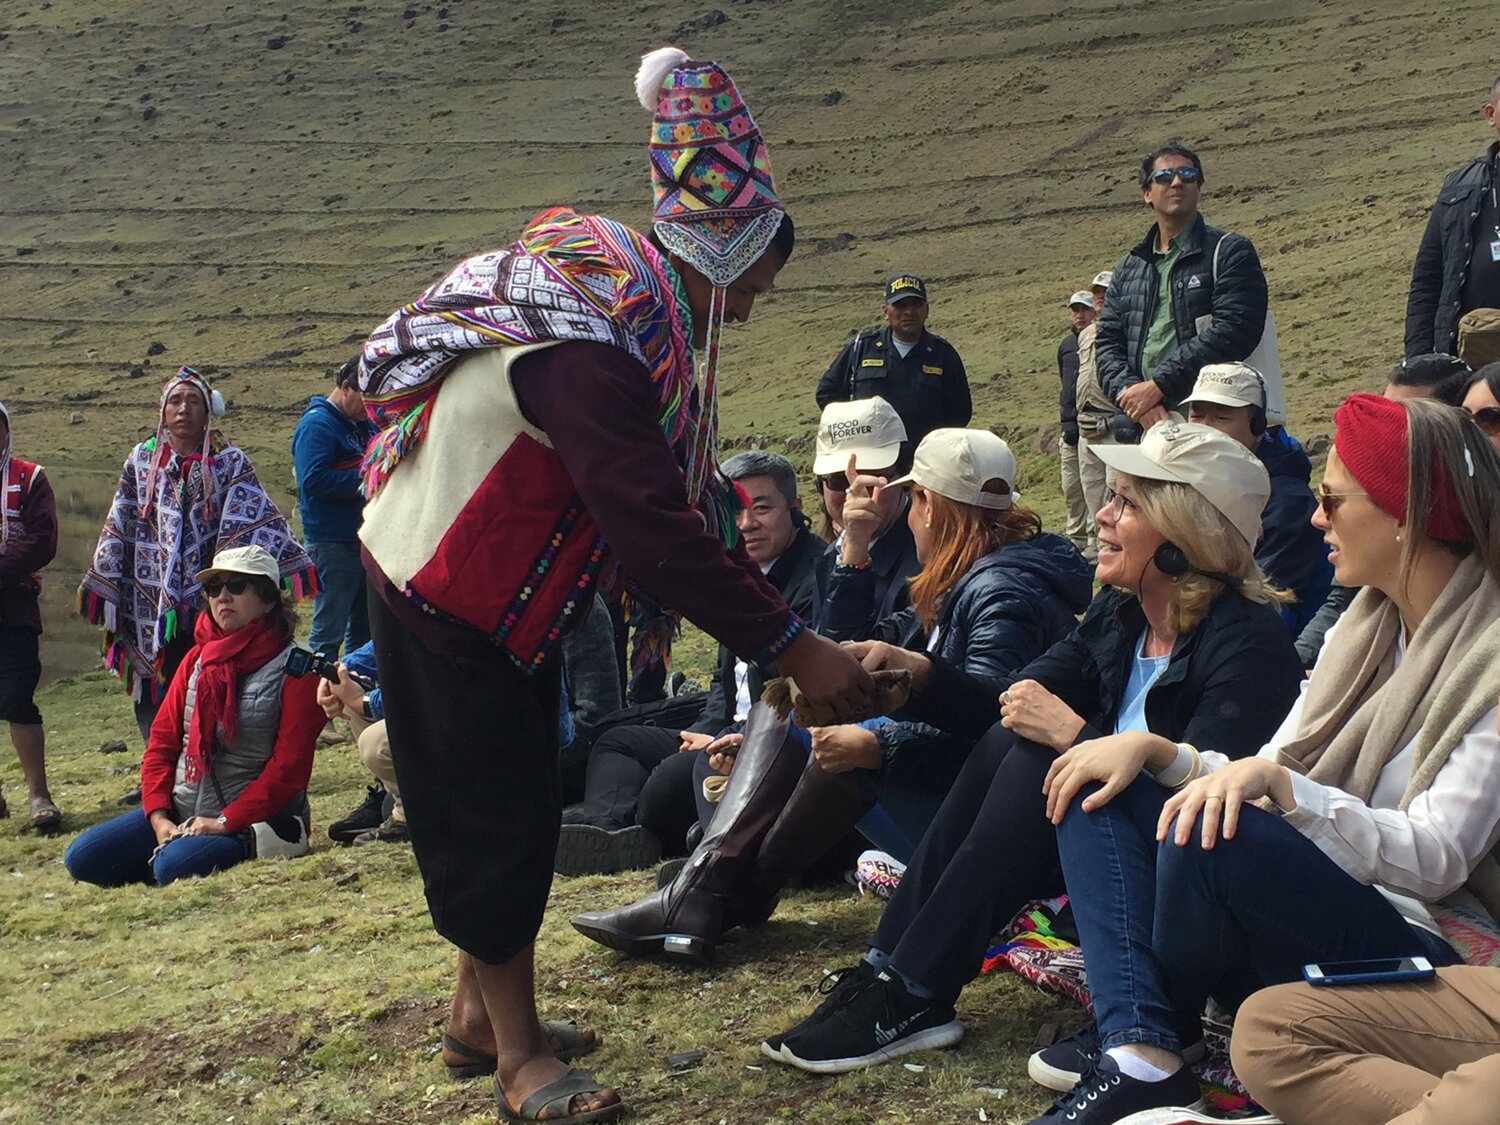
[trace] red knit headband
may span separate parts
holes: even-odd
[[[1409,452],[1407,411],[1401,402],[1367,392],[1350,395],[1334,413],[1336,429],[1334,445],[1345,467],[1379,507],[1404,525],[1408,503]],[[1432,467],[1432,496],[1425,529],[1427,537],[1465,544],[1474,541],[1451,480],[1443,465],[1435,458]]]

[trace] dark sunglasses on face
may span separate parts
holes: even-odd
[[[1484,407],[1478,410],[1469,412],[1471,418],[1487,436],[1494,437],[1500,434],[1500,407]]]
[[[1317,501],[1325,519],[1332,520],[1335,512],[1350,496],[1369,495],[1364,492],[1353,492],[1340,494],[1328,491],[1324,485],[1318,492]]]
[[[1174,178],[1180,178],[1183,184],[1188,185],[1197,183],[1201,180],[1202,174],[1198,168],[1190,166],[1156,169],[1150,173],[1150,181],[1158,185],[1165,186],[1170,185]]]
[[[836,492],[848,492],[849,482],[845,473],[826,474],[820,478],[823,487]]]
[[[218,597],[221,592],[226,589],[233,596],[240,596],[249,588],[250,580],[244,577],[236,577],[228,579],[211,579],[203,584],[203,590],[210,599]]]

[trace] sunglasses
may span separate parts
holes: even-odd
[[[1488,437],[1500,436],[1500,407],[1485,407],[1468,413],[1471,418]]]
[[[1347,498],[1354,496],[1368,496],[1366,492],[1354,492],[1339,494],[1320,488],[1317,497],[1318,504],[1325,518],[1331,520],[1337,510]]]
[[[250,587],[250,579],[245,577],[236,577],[227,579],[212,578],[203,584],[203,590],[210,599],[218,597],[221,592],[226,589],[231,595],[236,596],[242,595]]]
[[[846,473],[835,473],[825,475],[819,478],[823,487],[836,492],[847,492],[850,487]]]
[[[1162,186],[1167,186],[1176,178],[1180,178],[1183,184],[1188,185],[1198,183],[1202,177],[1202,173],[1198,168],[1191,166],[1181,166],[1183,167],[1156,169],[1150,173],[1149,178],[1152,183]]]

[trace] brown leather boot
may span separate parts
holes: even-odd
[[[777,719],[769,706],[757,703],[752,709],[725,793],[701,842],[671,884],[631,904],[607,911],[582,913],[571,919],[575,930],[604,945],[637,956],[661,954],[702,963],[709,961],[724,928],[765,919],[774,905],[756,904],[747,912],[734,906],[748,884],[760,845],[776,821],[803,768],[805,757],[801,747],[787,736],[788,722]]]
[[[752,874],[754,886],[749,895],[750,900],[774,901],[783,889],[848,834],[875,802],[862,795],[856,774],[851,771],[838,774],[828,773],[810,755],[795,788],[758,850]]]

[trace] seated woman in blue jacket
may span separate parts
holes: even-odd
[[[941,806],[887,908],[864,960],[840,974],[830,996],[804,1022],[762,1044],[768,1056],[814,1072],[845,1072],[963,1037],[954,1006],[962,987],[977,974],[989,940],[1027,901],[1062,893],[1055,831],[1048,820],[1042,783],[1058,754],[1113,732],[1148,729],[1169,739],[1211,743],[1235,757],[1253,754],[1291,707],[1302,675],[1292,643],[1276,612],[1283,593],[1270,586],[1254,563],[1251,546],[1269,490],[1265,467],[1241,445],[1206,426],[1160,422],[1131,453],[1139,462],[1118,473],[1099,519],[1098,579],[1105,585],[1076,629],[1010,678],[1000,692],[934,653],[919,653],[876,642],[856,647],[869,668],[910,668],[916,688],[908,710],[953,733],[983,734]]]
[[[949,733],[901,712],[865,724],[798,730],[785,740],[760,740],[720,764],[730,777],[700,845],[674,884],[630,906],[576,916],[575,928],[606,945],[635,955],[663,952],[701,959],[710,955],[723,930],[770,916],[782,887],[843,836],[878,799],[892,824],[884,845],[908,852],[924,831],[973,744],[975,733]],[[881,489],[910,486],[909,520],[922,569],[910,579],[911,605],[873,626],[875,635],[897,639],[937,654],[994,696],[1004,681],[1073,627],[1075,614],[1087,605],[1090,583],[1086,564],[1065,537],[1043,532],[1037,514],[1017,503],[1017,462],[1004,442],[989,431],[944,429],[929,433],[916,449],[911,473],[892,482],[850,471],[851,483],[844,507],[846,547],[832,576],[825,619],[871,620],[875,594],[872,577],[852,544],[869,541],[861,528],[877,523]]]

